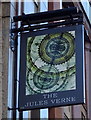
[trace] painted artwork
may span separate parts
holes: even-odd
[[[26,95],[32,95],[41,93],[45,93],[61,91],[75,90],[76,88],[76,61],[75,42],[75,31],[69,31],[67,32],[55,33],[51,34],[41,35],[27,38],[27,46],[26,65]]]
[[[25,32],[21,34],[20,51],[20,62],[19,83],[19,97],[18,106],[20,110],[29,110],[46,108],[55,107],[60,107],[64,106],[73,105],[84,104],[85,102],[85,82],[84,51],[84,26],[82,25],[76,25],[72,26],[68,26],[58,27],[50,29],[45,29],[26,32]]]

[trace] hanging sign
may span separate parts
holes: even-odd
[[[26,33],[22,33],[21,38],[20,59],[20,70],[19,91],[19,106],[20,110],[28,110],[38,108],[44,108],[60,106],[73,105],[84,103],[84,97],[85,99],[84,92],[84,78],[85,80],[84,73],[84,30],[83,25],[76,25],[78,26],[59,27],[51,29],[36,31]]]

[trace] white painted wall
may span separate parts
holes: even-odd
[[[12,92],[13,78],[13,53],[9,47],[9,56],[8,69],[8,107],[12,108]],[[14,15],[16,10],[15,6],[15,2],[11,2],[10,5],[10,19],[12,19]],[[11,115],[12,111],[8,111],[8,116],[6,117],[11,118]],[[11,39],[11,33],[10,35],[10,41]],[[11,25],[11,21],[10,20],[10,25]],[[11,30],[11,26],[10,27]],[[12,1],[13,0],[11,0],[11,1]]]

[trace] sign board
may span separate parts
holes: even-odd
[[[75,26],[58,27],[51,29],[36,31],[34,31],[26,33],[22,33],[21,37],[20,58],[20,70],[19,91],[19,106],[20,110],[28,110],[38,108],[44,108],[61,106],[72,105],[80,104],[85,102],[84,89],[84,78],[85,80],[84,73],[84,29],[83,25],[76,25],[78,26],[73,25]]]

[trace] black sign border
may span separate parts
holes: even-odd
[[[19,80],[19,98],[18,102],[19,110],[28,110],[44,108],[53,107],[58,107],[71,105],[82,104],[85,102],[85,84],[84,61],[84,26],[82,25],[73,25],[75,26],[71,26],[59,27],[51,29],[36,31],[29,32],[27,33],[23,33],[21,34],[20,51],[20,63]],[[45,99],[43,98],[43,94],[30,95],[26,95],[26,89],[25,91],[26,85],[26,55],[27,39],[28,37],[41,35],[55,33],[66,32],[69,31],[75,31],[76,35],[75,37],[76,55],[76,90],[70,90],[66,91],[56,92],[58,97],[57,99],[63,99],[63,98],[65,99],[70,97],[76,99],[72,101],[73,100],[69,101],[55,104],[50,103],[50,101],[51,99],[55,99],[57,98],[47,98]],[[41,103],[41,104],[38,105],[36,102],[36,104],[32,106],[32,104],[30,107],[30,102],[39,101],[40,99]],[[46,104],[43,105],[43,102],[41,100],[48,100],[48,104],[44,105]],[[55,93],[54,92],[52,93],[45,93],[46,95],[51,94]]]

